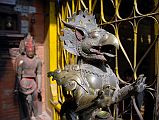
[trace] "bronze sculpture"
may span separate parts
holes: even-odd
[[[53,80],[56,80],[58,85],[62,85],[65,91],[71,91],[73,95],[65,95],[66,97],[69,96],[63,104],[61,109],[62,113],[61,114],[61,118],[65,118],[69,120],[96,120],[100,119],[111,120],[115,120],[111,114],[109,107],[113,104],[117,103],[129,94],[136,92],[140,92],[144,90],[145,86],[145,80],[146,78],[142,75],[140,75],[137,81],[120,89],[119,86],[119,80],[113,72],[107,62],[107,58],[116,56],[109,52],[114,47],[119,48],[119,44],[117,38],[112,34],[97,26],[95,16],[90,15],[87,11],[84,12],[80,11],[78,15],[74,14],[73,16],[69,18],[68,22],[63,22],[65,26],[63,30],[64,34],[61,38],[64,42],[64,48],[69,52],[73,54],[78,56],[79,58],[78,64],[65,66],[64,70],[58,69],[52,72],[48,72],[48,77],[53,77]],[[72,107],[67,107],[71,104],[75,105]]]
[[[16,62],[16,66],[17,78],[16,83],[15,92],[18,92],[18,96],[20,109],[20,119],[23,120],[31,120],[32,114],[33,112],[35,117],[38,117],[37,99],[38,94],[41,94],[41,85],[42,63],[39,57],[36,55],[35,50],[35,42],[30,34],[28,34],[21,42],[20,46],[19,47],[20,51],[20,55],[18,56],[17,57]]]

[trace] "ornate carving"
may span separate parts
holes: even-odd
[[[110,52],[113,47],[119,48],[119,44],[117,38],[112,34],[98,27],[96,23],[95,16],[89,15],[87,11],[84,12],[80,11],[79,15],[74,14],[67,23],[63,21],[65,28],[63,29],[64,35],[60,37],[64,41],[65,45],[64,47],[67,51],[80,57],[79,64],[65,66],[64,70],[59,69],[53,72],[49,72],[48,75],[50,77],[52,76],[54,80],[56,80],[58,84],[63,86],[66,91],[71,91],[73,96],[70,98],[76,103],[75,107],[65,110],[66,106],[66,102],[64,107],[62,106],[63,111],[62,115],[66,115],[66,118],[70,120],[72,119],[88,120],[99,119],[114,120],[109,110],[109,106],[118,102],[131,92],[138,90],[136,86],[145,86],[144,82],[145,80],[144,76],[141,76],[138,82],[132,84],[125,87],[121,89],[119,87],[119,82],[116,76],[113,72],[109,66],[107,62],[107,57],[112,57],[116,56]],[[145,89],[140,89],[140,92]]]
[[[20,46],[20,54],[21,55],[17,56],[16,62],[16,66],[17,78],[16,83],[15,92],[17,92],[19,96],[20,111],[21,119],[25,119],[30,120],[32,116],[32,112],[36,117],[38,114],[37,102],[37,97],[39,96],[41,100],[41,95],[39,95],[41,92],[41,85],[42,63],[40,59],[35,53],[35,43],[33,40],[32,36],[29,34],[28,33],[27,37],[22,40]]]

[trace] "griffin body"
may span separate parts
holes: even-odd
[[[116,56],[111,53],[113,47],[119,49],[118,39],[112,34],[98,27],[95,20],[94,16],[88,14],[87,11],[83,12],[81,11],[78,15],[74,14],[67,23],[63,21],[65,28],[63,29],[64,35],[60,37],[64,42],[64,46],[67,51],[75,55],[79,56],[79,60],[78,64],[74,65],[69,65],[65,66],[64,71],[59,69],[48,73],[49,77],[53,76],[53,79],[57,81],[58,85],[62,85],[65,91],[71,91],[72,93],[71,100],[64,103],[62,107],[62,117],[65,113],[67,119],[72,120],[76,119],[83,120],[88,120],[99,119],[112,120],[114,119],[111,114],[108,110],[109,106],[120,101],[131,92],[136,90],[136,86],[138,86],[145,81],[141,78],[140,81],[131,85],[127,85],[121,89],[119,87],[119,83],[118,79],[111,69],[107,63],[107,58]],[[75,107],[69,109],[70,102],[75,103]],[[67,110],[64,109],[67,108]]]

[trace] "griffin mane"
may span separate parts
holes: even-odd
[[[78,15],[75,13],[72,15],[73,16],[68,18],[68,22],[65,24],[70,25],[71,25],[75,27],[81,27],[85,29],[85,30],[89,32],[93,30],[94,29],[96,29],[98,25],[97,26],[96,20],[94,15],[88,13],[87,9],[86,11],[82,12],[84,11],[79,11],[79,14]]]

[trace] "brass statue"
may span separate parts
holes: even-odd
[[[119,47],[118,39],[114,35],[99,27],[96,23],[95,16],[91,15],[86,11],[80,11],[78,15],[74,14],[69,20],[68,22],[63,21],[65,28],[63,29],[64,35],[60,37],[64,42],[64,48],[69,52],[73,54],[78,56],[79,60],[78,59],[78,64],[72,65],[67,65],[63,70],[59,69],[52,72],[48,72],[48,77],[53,77],[53,80],[56,80],[58,85],[62,85],[64,91],[71,91],[72,95],[66,93],[66,101],[63,103],[61,111],[61,119],[65,118],[68,120],[98,120],[102,119],[107,120],[115,120],[111,113],[110,106],[117,103],[123,99],[129,94],[136,92],[140,92],[144,90],[145,86],[145,80],[146,78],[142,75],[140,75],[137,81],[120,89],[119,86],[119,80],[113,72],[107,62],[107,58],[116,56],[110,52],[114,47],[118,49]]]
[[[23,120],[31,120],[32,114],[33,113],[36,118],[38,115],[37,101],[38,97],[37,97],[40,93],[41,95],[41,86],[42,80],[41,82],[42,76],[41,78],[42,72],[42,63],[40,59],[36,54],[35,47],[35,42],[30,34],[28,34],[21,42],[19,48],[20,54],[21,55],[17,56],[16,62],[16,66],[17,78],[16,83],[15,92],[18,92],[19,105],[20,111],[20,119]]]

